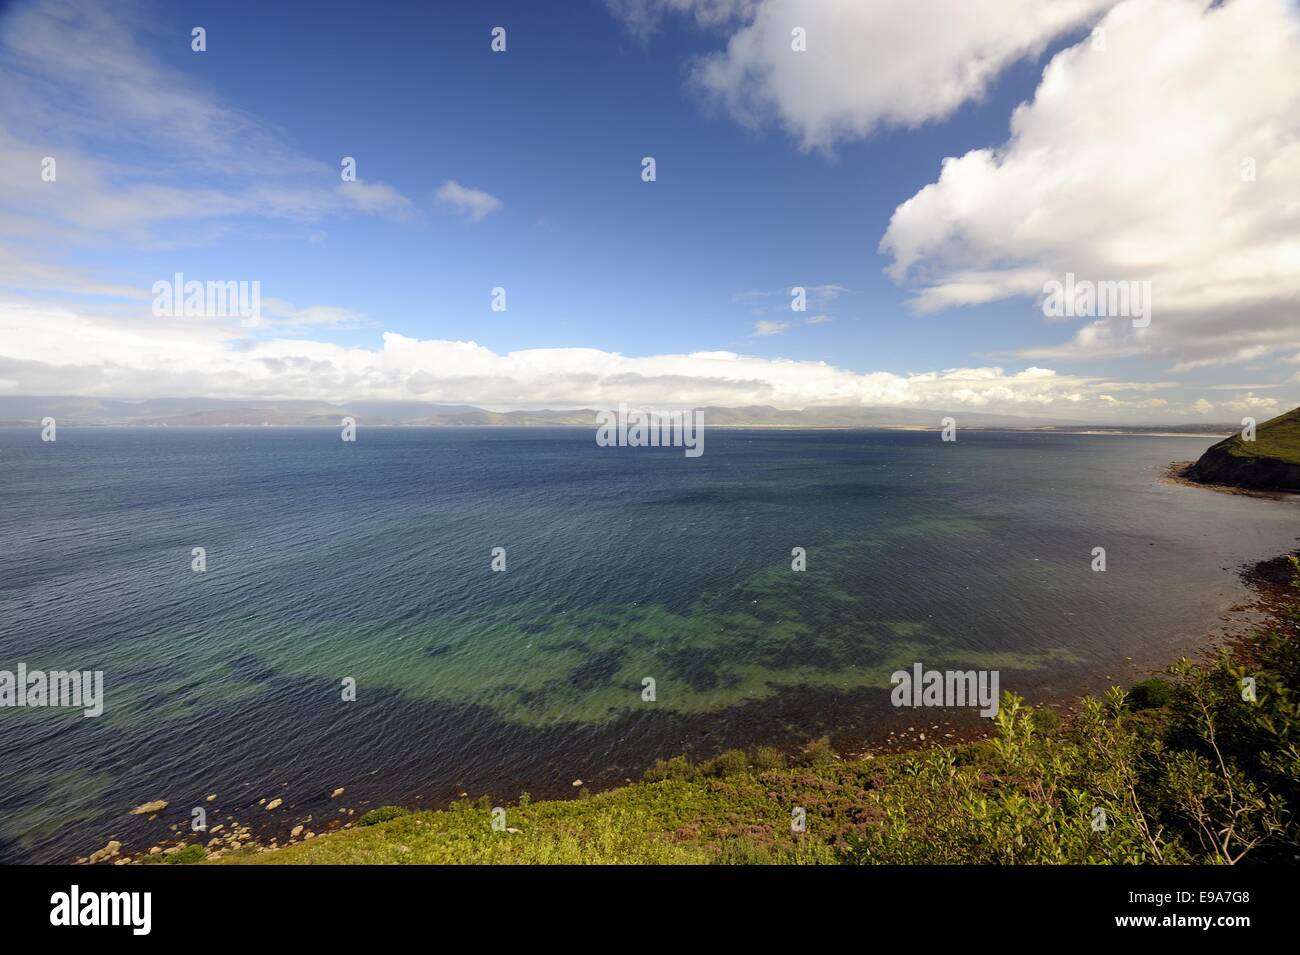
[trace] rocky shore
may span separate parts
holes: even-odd
[[[1197,483],[1270,491],[1300,492],[1300,408],[1258,424],[1254,434],[1235,434],[1213,445],[1194,463],[1185,469],[1182,476]]]

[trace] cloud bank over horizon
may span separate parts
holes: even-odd
[[[1065,375],[1033,365],[1013,372],[997,366],[960,368],[904,374],[881,371],[859,373],[824,362],[761,358],[728,351],[690,352],[632,356],[589,348],[534,348],[499,354],[473,341],[421,340],[393,332],[383,332],[379,347],[349,346],[297,338],[250,338],[231,321],[155,317],[146,313],[98,318],[53,304],[0,302],[0,339],[17,343],[0,354],[0,395],[72,395],[121,398],[198,397],[235,399],[412,400],[477,404],[497,408],[611,406],[622,402],[663,407],[769,405],[784,409],[835,405],[965,409],[1032,416],[1113,419],[1128,414],[1147,419],[1183,415],[1195,421],[1213,413],[1279,409],[1279,399],[1242,392],[1182,409],[1155,394],[1168,385]],[[295,325],[291,312],[282,324]]]

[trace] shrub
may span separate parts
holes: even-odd
[[[751,763],[754,769],[759,772],[784,769],[786,765],[786,757],[780,750],[773,747],[758,747],[754,752],[751,758]]]
[[[742,750],[733,749],[724,752],[715,758],[704,763],[699,769],[702,775],[715,777],[724,777],[748,772],[749,766],[748,758]]]
[[[822,768],[836,763],[836,755],[828,737],[824,736],[804,744],[795,761],[797,765],[812,768]]]
[[[190,844],[182,847],[176,852],[166,856],[164,860],[166,864],[181,865],[201,862],[206,856],[206,849],[201,844]]]
[[[1036,710],[1034,714],[1036,723],[1038,729],[1045,732],[1052,732],[1058,730],[1062,725],[1063,721],[1060,715],[1056,710],[1041,708]]]
[[[658,759],[643,775],[643,779],[648,782],[657,782],[666,780],[691,781],[696,777],[696,771],[687,757],[679,755],[668,760]]]
[[[1279,611],[1278,626],[1251,635],[1245,644],[1202,664],[1183,660],[1169,668],[1166,679],[1145,680],[1127,694],[1115,687],[1101,699],[1083,699],[1078,715],[1053,730],[1022,699],[1005,693],[992,741],[950,753],[942,748],[880,762],[861,811],[869,822],[847,836],[846,860],[859,863],[992,864],[1096,863],[1217,864],[1290,862],[1300,846],[1300,699],[1300,600]],[[1161,719],[1151,720],[1135,711],[1162,707]]]
[[[1135,711],[1140,710],[1164,707],[1173,699],[1173,687],[1167,682],[1159,678],[1152,678],[1136,683],[1128,693],[1127,702],[1130,708]]]
[[[719,845],[717,854],[714,859],[715,864],[726,865],[765,865],[774,863],[772,846],[761,846],[749,839],[728,839]]]
[[[364,813],[357,822],[357,826],[371,826],[409,815],[409,810],[403,807],[389,805],[376,808]]]

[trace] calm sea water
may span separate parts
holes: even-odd
[[[0,709],[0,860],[63,861],[117,838],[146,848],[201,805],[217,820],[266,821],[258,800],[283,797],[282,828],[310,815],[317,830],[346,808],[401,801],[441,805],[463,792],[505,799],[570,792],[573,778],[600,787],[637,775],[657,757],[764,741],[791,743],[828,732],[838,740],[871,739],[895,714],[881,708],[891,670],[914,663],[1000,668],[1003,688],[1037,694],[1110,676],[1121,682],[1202,642],[1240,590],[1238,565],[1295,547],[1297,507],[1162,483],[1168,462],[1197,456],[1209,439],[965,432],[951,445],[926,432],[707,431],[704,457],[687,460],[679,449],[599,448],[585,429],[362,429],[355,445],[324,429],[61,429],[51,445],[33,428],[0,430],[0,667],[103,670],[107,708],[98,720],[60,709]],[[132,806],[160,798],[172,804],[157,822],[126,814]],[[1091,550],[1106,547],[1108,572],[1091,572]],[[192,548],[206,548],[207,572],[191,571]],[[794,547],[807,550],[807,571],[790,570]],[[506,572],[492,572],[492,549],[505,548]],[[343,701],[344,680],[356,680],[356,702]],[[643,701],[644,678],[655,679],[655,701]]]

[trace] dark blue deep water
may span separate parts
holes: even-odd
[[[679,449],[598,448],[586,429],[362,429],[354,445],[327,429],[62,429],[50,444],[34,428],[0,428],[0,668],[103,670],[106,712],[96,720],[66,709],[0,708],[0,860],[64,861],[118,838],[140,850],[187,822],[191,806],[256,824],[268,818],[258,800],[281,797],[281,826],[312,815],[318,830],[344,811],[392,801],[442,805],[464,792],[507,799],[569,792],[573,778],[601,787],[638,775],[657,757],[764,741],[787,745],[827,732],[838,741],[871,739],[896,715],[880,709],[891,670],[916,662],[999,668],[1004,689],[1035,695],[1133,679],[1179,653],[1197,650],[1243,592],[1238,567],[1295,547],[1297,507],[1165,483],[1168,462],[1197,457],[1209,439],[965,432],[950,445],[931,432],[707,431],[704,456],[688,460]],[[160,798],[171,805],[158,821],[127,814],[132,806]],[[206,548],[207,572],[192,571],[192,548]],[[1107,549],[1107,572],[1090,570],[1096,546]],[[807,571],[790,570],[794,547],[807,550]],[[505,548],[506,571],[492,572],[492,549]],[[644,678],[655,680],[656,700],[642,700]],[[356,702],[343,701],[344,681],[356,681]]]

